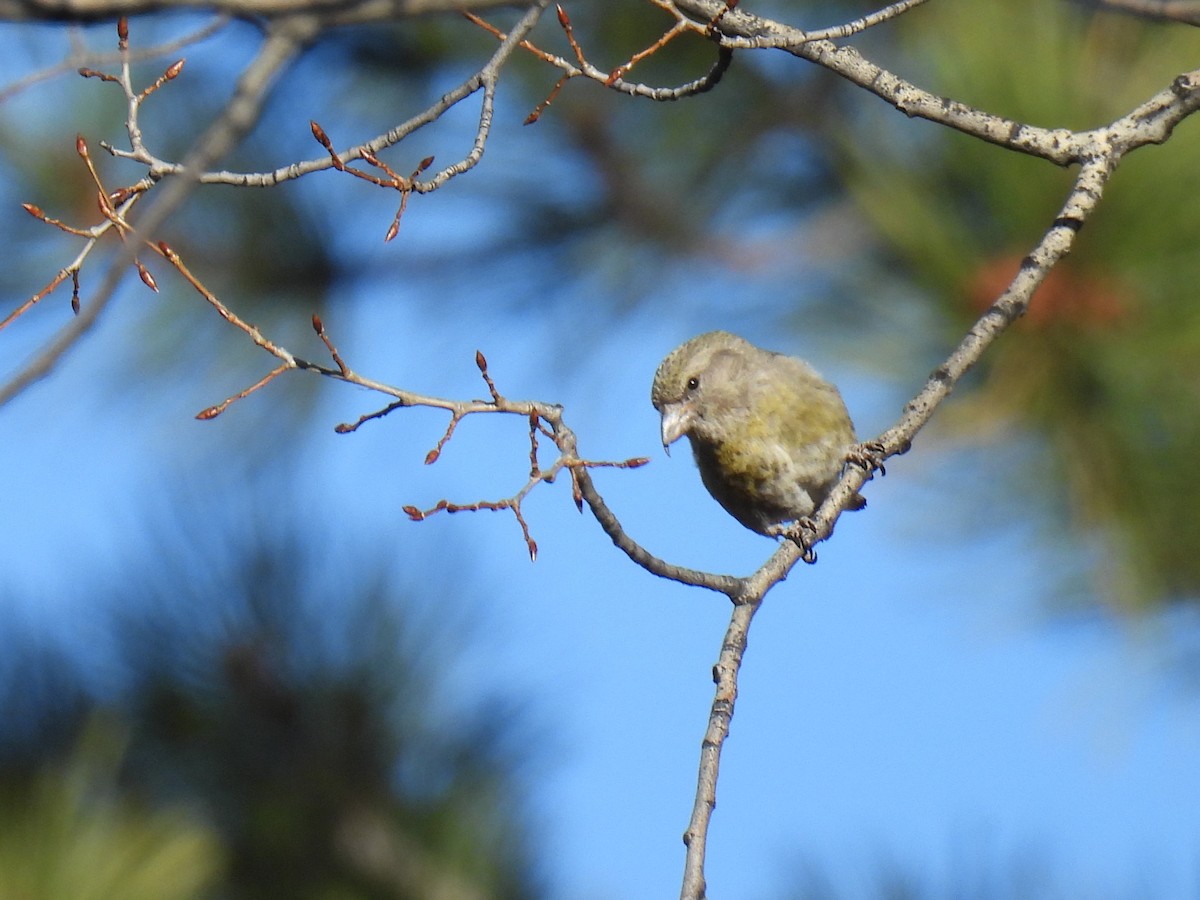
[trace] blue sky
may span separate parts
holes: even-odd
[[[823,870],[846,898],[874,895],[873,875],[891,859],[945,896],[969,862],[1005,876],[1030,857],[1044,865],[1063,896],[1186,898],[1200,888],[1200,728],[1196,694],[1171,654],[1196,634],[1196,616],[1180,613],[1134,622],[1098,610],[1057,608],[1051,599],[1077,586],[1092,549],[1065,539],[1019,486],[1023,467],[1040,464],[1036,442],[1018,438],[981,448],[937,425],[866,490],[868,510],[844,517],[815,567],[800,567],[770,594],[753,628],[710,835],[708,876],[712,896],[774,898],[804,862]],[[528,707],[549,736],[533,754],[532,810],[553,896],[573,900],[657,898],[677,893],[700,744],[712,695],[710,672],[728,619],[727,600],[657,579],[630,564],[571,502],[566,482],[536,490],[525,510],[540,553],[531,565],[514,520],[499,512],[409,521],[400,507],[506,496],[524,482],[525,423],[491,416],[465,421],[435,467],[420,463],[445,426],[440,413],[407,410],[343,437],[331,428],[381,404],[363,391],[330,382],[319,386],[317,408],[295,441],[272,443],[270,389],[201,424],[193,414],[242,386],[241,370],[270,360],[246,342],[238,373],[184,366],[133,388],[115,373],[128,362],[127,336],[150,320],[156,300],[135,289],[122,294],[96,333],[52,377],[0,411],[0,465],[9,474],[0,544],[0,590],[26,604],[15,616],[92,663],[108,612],[90,607],[88,585],[144,533],[148,511],[181,484],[197,492],[230,476],[219,474],[238,428],[268,436],[249,470],[297,455],[293,493],[281,494],[279,514],[311,520],[315,552],[335,556],[358,543],[397,560],[410,578],[451,585],[470,624],[447,689],[465,699],[501,688]],[[705,493],[686,451],[664,457],[647,391],[658,360],[680,341],[704,329],[728,328],[771,348],[804,355],[840,385],[864,436],[883,429],[920,384],[921,369],[885,379],[821,332],[793,333],[739,312],[794,281],[804,261],[751,277],[699,264],[648,274],[650,302],[617,320],[578,312],[609,305],[602,277],[570,282],[574,313],[514,312],[505,302],[522,283],[507,271],[438,306],[400,274],[361,284],[325,321],[350,364],[364,374],[416,390],[460,398],[484,393],[472,357],[480,348],[504,394],[560,401],[585,453],[598,458],[653,457],[642,470],[599,472],[596,483],[631,534],[659,556],[690,566],[747,574],[770,555],[772,543],[739,527]],[[371,262],[398,274],[427,247],[458,236],[471,202],[452,192],[414,200],[399,241],[370,251]],[[57,296],[0,336],[0,356],[7,371],[69,315]],[[498,130],[499,160],[529,152],[538,139],[515,127]],[[383,213],[340,237],[378,242],[391,213]],[[291,349],[316,358],[316,340],[297,327]]]

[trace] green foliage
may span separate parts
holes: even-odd
[[[389,578],[308,565],[295,542],[264,540],[264,526],[234,549],[222,535],[193,533],[162,544],[169,528],[141,547],[108,596],[96,589],[92,605],[116,609],[113,634],[118,649],[106,665],[126,687],[117,692],[97,673],[78,672],[90,694],[120,694],[102,710],[94,699],[90,717],[76,705],[60,705],[64,719],[90,721],[64,763],[56,762],[50,749],[69,728],[42,721],[43,752],[31,753],[34,737],[0,761],[0,900],[179,900],[202,897],[385,900],[510,900],[538,896],[517,793],[516,710],[494,699],[451,701],[438,684],[446,661],[457,651],[430,624],[417,628],[410,603],[398,596]],[[29,703],[54,709],[56,697],[39,695]],[[448,616],[454,601],[441,599],[439,615]],[[157,569],[141,553],[170,562]],[[49,689],[76,695],[57,681]]]
[[[154,809],[119,787],[117,775],[124,738],[123,730],[109,719],[93,718],[69,759],[45,763],[34,775],[22,770],[0,776],[0,897],[24,900],[181,900],[203,897],[218,882],[225,856],[218,835],[181,806]]]

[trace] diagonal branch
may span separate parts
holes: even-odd
[[[276,79],[316,32],[317,22],[309,18],[281,19],[270,26],[258,53],[244,71],[229,102],[188,154],[184,166],[186,170],[201,171],[230,150],[255,124],[262,105]],[[114,255],[97,290],[77,317],[43,348],[40,353],[0,387],[0,407],[29,386],[50,374],[60,360],[94,325],[112,298],[140,244],[159,229],[182,204],[197,184],[193,179],[179,178],[166,184],[154,199],[128,241]]]
[[[1116,167],[1118,156],[1094,158],[1081,169],[1057,218],[1025,260],[1011,284],[975,323],[946,360],[931,375],[923,389],[905,406],[899,421],[868,445],[877,465],[887,457],[904,451],[961,379],[982,357],[987,348],[1026,311],[1034,292],[1057,263],[1070,252],[1076,236],[1101,199],[1106,182]],[[714,673],[716,689],[701,750],[696,797],[684,840],[687,849],[681,898],[699,900],[705,896],[704,862],[708,829],[716,802],[716,787],[721,753],[734,712],[740,666],[747,646],[750,623],[768,591],[784,579],[803,557],[805,550],[786,540],[756,573],[741,581],[741,592],[732,596],[735,605]],[[811,544],[829,537],[837,518],[872,474],[870,469],[854,463],[812,518]]]
[[[815,40],[802,29],[741,11],[720,0],[675,0],[677,7],[700,22],[716,21],[721,45],[736,49],[779,49],[819,65],[880,97],[906,115],[932,121],[1000,146],[1066,166],[1110,150],[1111,141],[1122,139],[1122,126],[1130,117],[1090,131],[1074,132],[1067,129],[1049,129],[1018,122],[924,90],[871,62],[850,46],[840,46],[827,40]],[[1138,132],[1134,139],[1143,143],[1160,143],[1177,123],[1200,107],[1200,69],[1179,76],[1171,85],[1139,108],[1143,115],[1156,115],[1159,126],[1153,131]]]
[[[452,178],[474,167],[482,157],[490,131],[493,116],[495,92],[501,70],[539,20],[550,0],[537,0],[529,5],[525,13],[489,59],[480,69],[443,95],[426,109],[373,138],[351,147],[263,172],[208,171],[185,160],[178,163],[167,161],[145,151],[135,152],[111,149],[114,155],[135,160],[148,166],[156,177],[192,172],[195,179],[205,184],[223,184],[235,186],[271,187],[320,171],[335,169],[346,163],[376,155],[438,120],[457,104],[481,90],[483,95],[475,137],[470,150],[458,161],[439,170],[423,181],[413,181],[410,187],[414,193],[427,193],[437,189]]]

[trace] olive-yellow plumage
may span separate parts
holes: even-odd
[[[856,444],[854,428],[839,392],[804,361],[760,348],[728,332],[716,331],[696,336],[671,352],[662,362],[655,375],[650,400],[661,415],[663,447],[686,435],[689,439],[704,485],[721,506],[744,526],[762,534],[775,535],[788,523],[811,515],[839,478],[848,451]],[[857,495],[851,508],[860,508],[866,502]]]

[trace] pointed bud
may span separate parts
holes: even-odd
[[[153,290],[156,293],[160,292],[153,276],[145,266],[139,261],[135,260],[135,266],[143,283]]]

